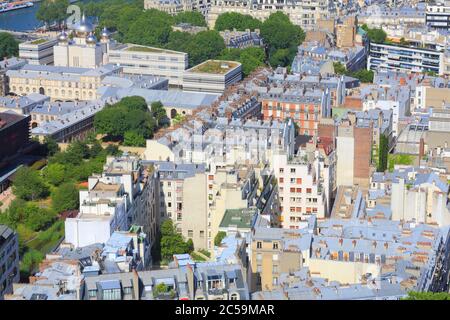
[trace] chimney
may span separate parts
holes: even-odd
[[[140,295],[139,280],[139,276],[135,268],[133,268],[132,273],[133,273],[132,277],[133,285],[133,299],[136,300],[140,300]]]
[[[356,240],[353,240],[352,243],[354,249],[356,246],[356,242],[357,244]]]
[[[189,292],[188,294],[189,294],[191,300],[194,300],[195,296],[195,291],[194,276],[194,272],[192,267],[188,262],[187,267],[187,272],[186,277],[187,275],[187,280]]]
[[[343,239],[341,237],[339,240],[339,243],[342,247],[343,243]]]
[[[387,241],[386,243],[385,241],[384,246],[386,250],[387,250],[389,246]]]
[[[377,242],[375,241],[374,240],[372,244],[374,249],[377,247]]]

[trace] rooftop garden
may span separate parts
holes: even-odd
[[[191,69],[192,72],[206,73],[217,74],[223,74],[227,73],[230,69],[234,68],[238,65],[236,63],[225,61],[218,61],[214,60],[216,61],[208,61],[197,66]]]
[[[39,39],[29,42],[32,44],[37,45],[42,44],[48,41],[47,39],[41,39],[43,38]]]
[[[133,46],[128,48],[127,47],[126,51],[143,52],[164,52],[164,50],[162,49],[148,47],[138,46]]]

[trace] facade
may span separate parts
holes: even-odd
[[[291,92],[285,92],[277,94],[272,93],[262,94],[260,98],[262,105],[263,120],[274,119],[282,121],[289,117],[298,125],[298,134],[306,135],[317,136],[318,125],[322,117],[331,117],[331,98],[328,90],[318,92],[314,95],[308,92],[309,95],[300,95],[300,92],[292,90]]]
[[[0,113],[0,142],[2,146],[0,150],[0,166],[2,166],[14,157],[20,154],[29,142],[30,136],[30,116],[25,116],[12,113]]]
[[[231,31],[227,30],[221,31],[220,34],[224,40],[227,48],[233,48],[242,49],[250,47],[263,47],[263,40],[260,35],[260,30],[258,29],[251,31],[248,29],[244,31],[238,31],[235,29]]]
[[[308,149],[313,149],[308,152],[307,150],[301,150],[293,157],[288,157],[285,155],[277,155],[274,162],[274,174],[278,181],[278,188],[280,204],[281,218],[281,224],[283,228],[292,229],[297,229],[301,228],[304,221],[314,215],[319,219],[323,219],[329,216],[331,205],[331,196],[334,191],[332,183],[334,179],[334,152],[328,148],[325,154],[320,154],[319,150],[313,147],[312,142]]]
[[[436,29],[441,29],[450,31],[450,1],[446,0],[439,0],[427,3],[426,12],[426,24],[430,27]]]
[[[9,58],[11,59],[5,59],[1,61],[0,62],[0,96],[5,96],[10,93],[9,82],[9,78],[7,75],[7,71],[9,70],[13,70],[18,69],[25,65],[27,63],[25,60],[21,59],[13,58]]]
[[[125,155],[119,158],[108,157],[103,174],[90,177],[88,181],[88,190],[80,190],[80,209],[77,218],[67,218],[65,222],[65,241],[77,248],[98,243],[106,243],[114,231],[127,231],[131,225],[136,224],[142,226],[150,247],[155,244],[159,226],[159,185],[156,181],[156,177],[151,169],[142,167],[137,158]]]
[[[13,283],[19,282],[19,242],[17,233],[5,225],[0,225],[0,300],[4,299],[4,295],[9,294],[13,292]]]
[[[371,42],[367,68],[370,70],[379,71],[387,71],[392,70],[404,72],[413,72],[417,73],[422,72],[432,72],[442,76],[445,70],[444,63],[444,58],[445,54],[443,50],[441,51],[416,47],[412,47],[389,44],[382,44],[372,43]]]
[[[187,254],[185,255],[175,255],[174,265],[168,269],[104,275],[93,276],[85,278],[85,300],[249,300],[249,292],[242,267],[238,264],[210,263],[194,263]],[[165,291],[160,288],[163,283]]]
[[[193,11],[194,3],[199,1],[193,0],[144,0],[144,9],[148,10],[149,9],[156,9],[167,13],[173,15],[175,15],[181,12],[188,11]]]
[[[171,219],[178,232],[182,234],[185,239],[192,239],[195,248],[202,249],[207,249],[207,226],[207,203],[206,170],[204,165],[176,163],[170,162],[155,162],[154,165],[158,174],[160,185],[159,203],[160,210],[159,214],[161,220]]]
[[[38,38],[40,39],[19,43],[19,58],[27,60],[29,64],[40,65],[52,65],[54,62],[54,46],[58,44],[58,39],[50,39]]]
[[[205,92],[214,93],[223,93],[226,88],[239,81],[242,79],[242,67],[241,63],[230,61],[212,60],[208,60],[185,71],[183,75],[183,90],[186,91]]]
[[[208,27],[213,28],[219,15],[228,12],[236,12],[247,15],[251,15],[253,17],[263,21],[269,17],[271,13],[273,13],[279,10],[289,16],[291,21],[305,30],[312,29],[315,25],[318,19],[324,17],[329,17],[336,13],[336,8],[333,1],[323,0],[297,1],[292,2],[288,1],[281,1],[275,4],[269,1],[242,1],[212,0],[210,10],[207,16]]]
[[[102,80],[108,76],[117,76],[123,68],[111,65],[107,65],[94,69],[71,67],[48,66],[27,64],[18,70],[10,70],[6,72],[9,79],[10,91],[18,95],[26,95],[30,93],[38,93],[49,96],[51,99],[64,101],[69,100],[93,100],[97,98],[96,90],[103,85]]]
[[[54,65],[64,67],[91,68],[97,68],[107,62],[107,54],[109,47],[109,34],[105,28],[101,33],[101,40],[99,43],[93,33],[94,29],[90,23],[86,21],[84,14],[83,15],[80,22],[70,26],[72,37],[64,31],[58,36],[58,43],[54,47]]]
[[[183,83],[183,72],[188,66],[188,54],[186,53],[151,47],[134,45],[132,44],[125,44],[123,45],[118,45],[109,49],[108,54],[108,59],[109,63],[120,65],[123,69],[123,73],[127,73],[141,75],[152,75],[162,77],[169,79],[169,84],[175,86],[181,86]]]

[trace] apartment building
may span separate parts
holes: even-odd
[[[370,127],[360,128],[355,126],[354,122],[349,121],[337,127],[336,146],[336,186],[347,186],[356,184],[363,185],[368,185],[370,173],[372,142],[372,131]]]
[[[391,189],[391,198],[392,220],[399,220],[412,221],[413,219],[419,223],[435,224],[441,226],[446,226],[450,224],[450,213],[448,207],[448,184],[442,181],[436,173],[432,172],[421,172],[413,168],[403,170],[400,169],[394,173]]]
[[[242,267],[238,264],[210,263],[194,263],[187,254],[173,256],[175,260],[173,265],[168,269],[94,276],[85,278],[85,300],[249,300],[249,293]]]
[[[244,31],[238,31],[235,29],[233,30],[228,30],[220,31],[220,34],[224,40],[225,44],[227,48],[232,48],[241,49],[251,47],[263,47],[263,40],[260,35],[260,31],[258,28],[251,32],[248,28]]]
[[[183,84],[183,73],[188,67],[188,55],[187,53],[158,48],[131,44],[124,44],[109,48],[108,54],[108,62],[114,64],[120,65],[125,73],[140,75],[152,75],[169,79],[169,85],[180,86]]]
[[[207,16],[208,27],[213,28],[219,15],[228,12],[237,12],[242,14],[249,15],[260,20],[264,21],[273,13],[277,11],[281,11],[290,17],[291,22],[301,27],[305,30],[313,28],[316,23],[317,19],[324,17],[329,17],[336,13],[336,8],[333,1],[325,0],[319,0],[297,1],[291,2],[286,0],[275,3],[268,0],[248,1],[212,0],[210,9]]]
[[[58,41],[57,39],[52,39],[38,38],[40,39],[29,41],[23,42],[19,44],[19,58],[27,60],[29,64],[38,65],[53,65],[54,61],[54,46],[57,45]]]
[[[293,157],[289,157],[285,155],[277,155],[274,162],[274,174],[278,181],[278,189],[279,195],[282,227],[289,229],[299,229],[305,221],[313,214],[320,219],[328,217],[331,207],[331,196],[334,192],[333,185],[335,165],[334,160],[334,153],[330,143],[321,153],[312,143],[305,149],[300,149],[298,153]]]
[[[266,228],[262,227],[253,229],[250,256],[251,275],[250,284],[251,292],[262,290],[263,291],[270,291],[278,288],[282,285],[280,277],[281,273],[288,273],[302,268],[307,262],[310,256],[310,251],[312,240],[312,235],[305,228],[297,230],[289,230],[281,228]],[[312,223],[314,219],[310,219],[308,223]]]
[[[208,249],[208,237],[207,230],[208,226],[207,213],[207,182],[206,169],[204,164],[181,163],[160,161],[155,161],[153,164],[157,173],[160,185],[160,195],[159,193],[160,209],[159,214],[161,220],[172,219],[177,231],[186,239],[192,239],[195,249]]]
[[[226,88],[239,81],[242,79],[242,66],[240,63],[232,61],[212,60],[208,60],[185,71],[183,75],[183,91],[206,92],[222,94]]]
[[[405,46],[393,44],[383,44],[371,43],[367,66],[368,70],[381,71],[387,71],[392,70],[404,72],[424,73],[431,72],[442,76],[445,72],[445,66],[444,62],[445,50],[439,50],[429,49],[411,46]]]
[[[450,31],[450,1],[446,0],[438,0],[436,1],[432,1],[427,3],[426,10],[426,24],[430,27],[436,29],[441,29]]]
[[[13,292],[13,283],[19,282],[19,242],[17,233],[5,225],[0,225],[0,300],[4,299],[4,295],[9,294]]]
[[[262,112],[264,120],[274,119],[282,121],[289,117],[298,125],[298,134],[305,135],[317,136],[318,125],[322,117],[331,117],[331,98],[330,93],[327,89],[323,91],[308,91],[292,90],[285,92],[278,90],[272,90],[265,94],[260,94],[260,100],[262,104]]]
[[[168,13],[168,14],[175,15],[181,12],[188,11],[192,11],[193,9],[195,0],[144,0],[144,9],[148,10],[149,9],[156,9]]]
[[[94,175],[88,179],[88,190],[80,190],[80,207],[79,214],[74,218],[67,218],[65,222],[66,230],[66,242],[71,244],[75,247],[81,247],[96,243],[106,243],[115,230],[126,231],[134,224],[142,226],[151,248],[155,243],[159,226],[159,185],[155,173],[151,167],[143,167],[139,162],[138,158],[132,156],[124,155],[118,158],[109,157],[104,167],[103,173]]]

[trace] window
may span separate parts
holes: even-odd
[[[301,178],[297,178],[296,181],[297,184],[302,184],[302,179]]]
[[[238,293],[232,293],[230,297],[230,300],[239,300],[239,296]]]
[[[290,171],[290,173],[296,173],[296,169],[295,168],[291,168]]]
[[[278,273],[279,271],[278,265],[273,265],[273,269],[272,272],[274,273]]]
[[[170,202],[168,202],[167,206],[168,204],[168,208],[171,208],[172,207],[172,203]]]
[[[278,242],[274,242],[273,245],[273,249],[278,249]]]
[[[171,197],[171,192],[168,192],[168,197]]]
[[[191,238],[193,237],[193,230],[188,230],[188,237]]]
[[[256,271],[259,273],[263,272],[262,271],[262,265],[257,265],[257,267]]]
[[[279,255],[277,254],[273,254],[273,261],[278,261],[279,257]]]
[[[302,192],[302,188],[297,188],[296,191],[297,193],[301,193]]]
[[[179,212],[177,214],[177,220],[180,221],[182,220],[182,214],[183,213]]]
[[[279,171],[279,173],[284,173],[284,168],[280,168]]]
[[[291,185],[292,184],[296,182],[296,179],[295,178],[291,178],[290,181]]]
[[[260,253],[258,253],[256,257],[257,262],[258,261],[261,261],[262,259],[262,254]]]
[[[258,241],[257,244],[257,248],[260,249],[262,248],[262,242]]]
[[[282,177],[279,178],[279,183],[284,183],[284,178]]]
[[[89,297],[91,298],[95,298],[97,295],[97,290],[89,290]]]
[[[276,286],[278,285],[278,277],[273,277],[273,285]]]
[[[306,188],[306,193],[312,193],[312,189],[310,188]]]
[[[198,233],[200,233],[200,237],[203,238],[204,238],[205,234],[206,233],[202,230]]]

